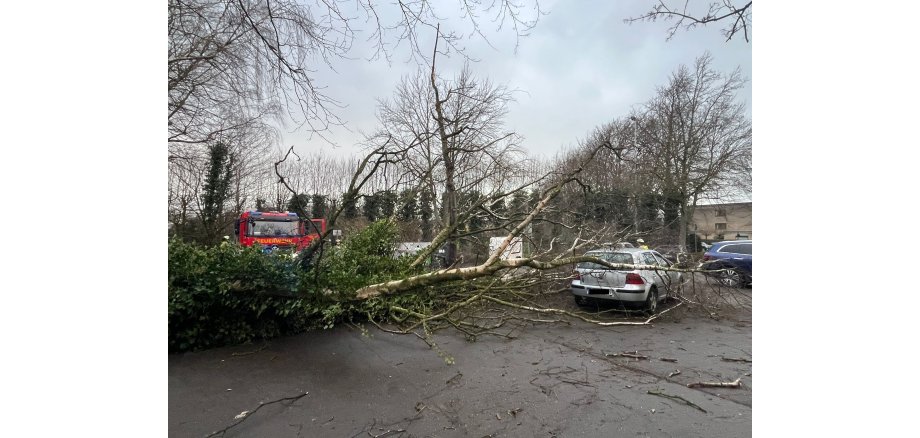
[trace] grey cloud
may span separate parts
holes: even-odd
[[[708,49],[712,54],[717,68],[726,73],[739,66],[744,76],[751,78],[752,44],[734,40],[726,43],[716,27],[702,28],[678,33],[670,42],[666,41],[667,23],[622,23],[624,18],[640,15],[648,6],[639,2],[579,1],[555,3],[528,37],[522,39],[516,55],[514,51],[515,38],[508,32],[488,35],[498,50],[475,38],[466,42],[468,53],[481,60],[472,66],[478,74],[517,90],[517,102],[510,109],[506,125],[526,138],[524,145],[534,155],[552,155],[563,146],[574,144],[597,125],[624,115],[633,107],[651,97],[656,87],[665,84],[671,72],[681,64],[689,64]],[[335,151],[318,139],[309,140],[306,133],[284,134],[284,142],[306,153],[317,150],[346,154],[358,152],[353,145],[360,141],[359,131],[371,132],[377,124],[374,115],[377,99],[389,98],[402,75],[410,74],[420,67],[405,61],[405,54],[396,56],[390,66],[382,60],[366,61],[371,52],[368,44],[356,40],[355,60],[336,61],[337,73],[320,70],[317,81],[327,86],[326,92],[348,106],[338,112],[352,132],[337,127],[328,135],[343,147]],[[438,59],[440,75],[449,77],[462,66],[463,60],[456,56],[449,59]],[[740,97],[751,111],[751,87],[750,83]]]

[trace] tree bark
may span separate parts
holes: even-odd
[[[435,64],[437,52],[437,35],[439,35],[439,24],[436,33],[436,39],[433,53],[430,80],[435,99],[436,119],[445,169],[445,195],[446,199],[444,225],[444,230],[451,230],[447,237],[446,263],[449,267],[456,261],[456,242],[452,235],[457,223],[456,210],[456,193],[454,152],[450,146],[450,139],[446,130],[446,122],[443,112],[443,103],[447,101],[449,94],[442,102],[436,80]]]

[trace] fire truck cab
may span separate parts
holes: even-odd
[[[287,249],[295,251],[299,251],[308,246],[313,239],[319,238],[326,229],[326,219],[317,219],[303,220],[296,213],[271,211],[269,212],[245,211],[236,222],[234,228],[236,239],[242,246],[251,246],[258,245],[268,252],[278,249]]]

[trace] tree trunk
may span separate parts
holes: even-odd
[[[454,178],[455,168],[454,156],[450,143],[450,138],[445,130],[447,122],[444,117],[442,104],[448,100],[449,94],[443,102],[440,97],[436,81],[435,68],[435,60],[437,52],[437,38],[436,40],[433,55],[430,81],[434,93],[435,101],[436,120],[441,144],[442,156],[444,161],[445,171],[446,206],[444,229],[452,230],[456,228],[456,187]],[[448,237],[446,251],[446,266],[452,265],[456,259],[456,242],[451,233]]]
[[[681,201],[681,207],[680,212],[678,232],[679,232],[678,240],[678,244],[681,251],[685,251],[686,247],[686,240],[689,217],[688,216],[692,213],[693,209],[685,203]]]

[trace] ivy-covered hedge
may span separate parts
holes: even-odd
[[[410,259],[394,259],[392,255],[397,235],[396,225],[389,221],[378,221],[347,239],[338,247],[329,247],[315,258],[312,271],[304,271],[296,261],[285,255],[264,255],[256,248],[245,248],[227,242],[210,248],[173,239],[169,241],[168,278],[169,302],[169,350],[173,352],[196,350],[243,343],[295,333],[316,327],[330,328],[339,321],[370,317],[385,319],[391,302],[407,307],[425,304],[425,300],[415,295],[358,301],[353,300],[355,291],[362,286],[404,277],[415,272],[408,267]]]
[[[412,257],[397,259],[392,256],[398,237],[398,229],[394,221],[382,220],[373,223],[361,231],[345,239],[341,245],[329,249],[323,256],[315,258],[315,262],[319,269],[319,284],[322,289],[335,292],[339,296],[349,296],[361,287],[407,276],[413,273],[409,266]]]

